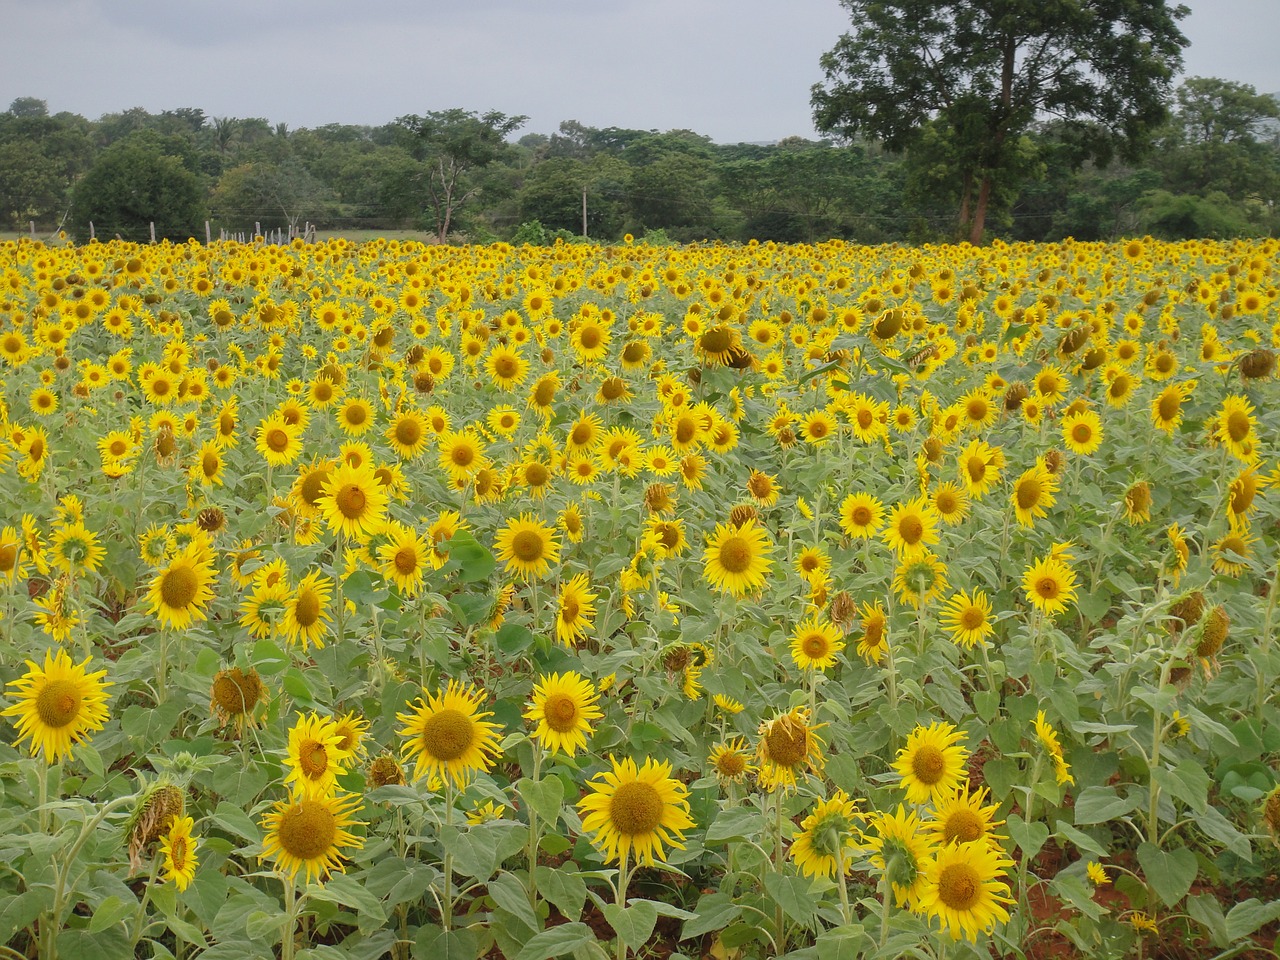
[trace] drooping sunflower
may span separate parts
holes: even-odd
[[[789,854],[805,877],[819,876],[828,878],[848,875],[862,850],[859,823],[865,818],[857,809],[858,801],[850,798],[843,790],[837,790],[829,798],[819,801],[800,824],[800,830],[793,839]]]
[[[88,733],[103,729],[107,719],[106,688],[113,683],[101,679],[107,675],[106,669],[92,673],[86,671],[90,657],[75,665],[64,650],[58,649],[56,656],[52,649],[46,651],[44,667],[31,660],[26,661],[28,670],[22,677],[9,682],[11,696],[17,701],[0,712],[0,716],[17,717],[15,746],[30,738],[30,755],[42,754],[46,763],[51,765],[66,757],[73,760],[72,746],[86,741]]]
[[[331,794],[335,788],[337,776],[345,772],[345,765],[353,756],[352,752],[342,747],[343,737],[332,718],[322,717],[314,712],[305,716],[300,716],[290,731],[285,764],[288,771],[284,781],[296,798],[316,797]]]
[[[684,832],[695,825],[689,813],[688,791],[684,784],[672,778],[670,763],[646,759],[641,767],[631,758],[619,761],[610,755],[611,770],[601,771],[588,785],[592,792],[582,798],[577,805],[582,821],[582,827],[605,856],[606,863],[626,861],[633,855],[635,864],[651,865],[665,857],[667,846],[683,849]]]
[[[1053,616],[1067,608],[1067,604],[1075,599],[1076,575],[1067,564],[1052,555],[1048,555],[1035,563],[1025,571],[1023,578],[1023,588],[1028,601],[1044,615]]]
[[[962,590],[953,595],[941,612],[940,621],[951,635],[954,642],[967,648],[972,648],[994,633],[994,627],[991,616],[992,608],[990,600],[982,590],[974,590],[972,594]]]
[[[352,816],[363,808],[360,796],[333,794],[279,801],[260,823],[266,832],[263,842],[263,856],[274,860],[280,873],[293,880],[301,870],[307,882],[322,880],[335,871],[342,872],[343,849],[362,848],[364,840],[348,830],[359,823]]]
[[[760,724],[757,750],[760,767],[759,782],[768,790],[795,787],[798,776],[807,771],[820,772],[825,764],[821,751],[823,741],[817,732],[825,725],[810,725],[807,708],[797,707]]]
[[[1069,772],[1070,768],[1065,760],[1062,748],[1056,731],[1047,721],[1045,711],[1039,710],[1034,722],[1034,728],[1038,739],[1050,757],[1055,769],[1055,778],[1059,784],[1074,784],[1074,779]]]
[[[499,725],[482,719],[493,714],[479,710],[484,698],[483,691],[451,680],[444,693],[428,694],[406,713],[397,713],[397,719],[406,725],[397,734],[408,739],[400,748],[405,760],[414,760],[414,779],[439,777],[447,779],[456,786],[463,786],[473,773],[489,769],[499,752],[498,741]]]
[[[1014,865],[1001,850],[982,839],[966,843],[952,844],[941,848],[925,869],[925,880],[919,901],[919,909],[938,920],[954,941],[963,937],[975,943],[983,932],[989,932],[997,922],[1007,922],[1010,917],[1005,905],[1015,903],[1003,873]]]
[[[164,880],[173,882],[179,891],[185,891],[193,879],[198,862],[196,854],[197,843],[192,836],[194,820],[191,816],[174,817],[167,833],[159,839],[159,845],[163,858],[163,876]]]
[[[968,752],[959,744],[967,735],[945,721],[936,721],[927,727],[917,726],[908,737],[905,745],[898,753],[894,768],[903,778],[901,784],[910,803],[925,804],[949,795],[957,788],[966,775],[966,764]]]
[[[844,497],[840,510],[840,527],[851,538],[867,539],[875,535],[883,524],[884,506],[880,500],[864,491]]]
[[[562,752],[571,757],[581,750],[587,750],[587,738],[593,734],[592,722],[603,718],[603,712],[598,705],[599,695],[591,681],[574,672],[570,671],[563,674],[542,675],[533,688],[530,702],[522,717],[537,726],[531,736],[550,753]]]
[[[836,655],[845,648],[845,644],[840,629],[825,619],[815,615],[807,618],[798,625],[792,636],[790,647],[792,658],[800,670],[816,669],[821,670],[833,666],[836,661]]]
[[[363,541],[381,531],[384,525],[390,495],[379,481],[371,464],[366,463],[356,466],[344,461],[333,468],[323,482],[317,504],[320,513],[329,528],[355,540]]]
[[[162,627],[184,630],[194,622],[207,619],[206,607],[213,597],[212,585],[216,577],[214,569],[214,555],[204,539],[194,539],[172,556],[165,567],[159,570],[152,580],[148,593],[149,612],[157,617]]]
[[[1241,576],[1247,569],[1252,556],[1252,546],[1257,542],[1257,538],[1252,536],[1245,530],[1230,530],[1212,544],[1213,561],[1212,566],[1215,573],[1235,578]]]
[[[772,546],[764,529],[753,519],[736,528],[731,524],[718,524],[708,541],[704,554],[704,577],[714,588],[738,597],[761,590],[765,583],[765,577],[773,562],[768,556]]]
[[[286,603],[280,627],[289,643],[300,645],[305,652],[312,643],[319,648],[324,648],[324,638],[328,631],[331,619],[327,606],[333,590],[333,581],[317,570],[312,570],[299,582],[297,587]]]
[[[558,563],[560,546],[555,529],[534,518],[533,514],[523,513],[518,519],[509,520],[504,528],[497,535],[495,546],[498,558],[504,562],[506,573],[515,573],[525,579],[546,577],[552,563]]]

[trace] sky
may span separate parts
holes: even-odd
[[[722,143],[772,141],[791,135],[815,138],[809,102],[811,86],[823,78],[818,61],[850,23],[836,0],[308,0],[0,0],[6,42],[0,62],[0,110],[20,95],[45,100],[51,112],[69,111],[92,119],[139,105],[151,112],[197,106],[208,116],[260,117],[295,128],[335,123],[380,125],[401,116],[457,107],[529,117],[517,135],[554,132],[565,119],[591,126],[665,130],[687,128]],[[1180,25],[1192,44],[1185,52],[1185,76],[1212,76],[1254,85],[1260,92],[1280,92],[1280,0],[1184,0],[1192,12]]]

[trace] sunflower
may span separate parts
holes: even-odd
[[[529,361],[525,359],[519,351],[509,346],[499,345],[488,354],[484,367],[494,383],[501,389],[508,392],[513,390],[525,380],[529,367]]]
[[[809,546],[803,548],[795,559],[795,565],[801,577],[807,581],[821,580],[826,577],[831,565],[831,558],[821,546]]]
[[[838,426],[836,418],[824,410],[815,410],[803,417],[800,426],[800,435],[808,443],[815,446],[820,446],[828,443],[835,434]]]
[[[307,882],[322,880],[335,870],[341,871],[342,849],[363,847],[364,840],[347,829],[360,824],[351,817],[364,806],[359,796],[333,794],[278,802],[272,811],[264,816],[261,825],[266,832],[263,842],[263,856],[274,860],[279,871],[293,881],[301,870]]]
[[[0,582],[6,582],[11,584],[16,580],[22,580],[24,575],[23,552],[23,540],[19,535],[16,528],[12,526],[5,526],[0,533]]]
[[[409,460],[417,458],[426,449],[428,438],[427,424],[422,414],[415,409],[409,409],[399,412],[383,434],[401,459]]]
[[[1074,784],[1074,779],[1069,771],[1069,766],[1065,760],[1062,748],[1056,731],[1047,721],[1045,711],[1039,710],[1034,721],[1034,727],[1037,738],[1049,756],[1054,765],[1056,781],[1060,784]]]
[[[296,425],[291,424],[276,413],[260,422],[257,433],[256,448],[270,466],[286,466],[294,462],[302,453],[301,429]]]
[[[870,494],[861,492],[847,495],[842,502],[840,510],[840,527],[851,538],[869,539],[877,533],[884,521],[884,507],[881,501]]]
[[[738,597],[760,590],[765,585],[765,576],[773,562],[768,555],[772,546],[765,531],[752,519],[740,526],[718,524],[708,542],[704,554],[704,578],[716,589]]]
[[[888,620],[886,612],[881,602],[877,601],[873,604],[863,603],[861,611],[862,635],[858,638],[857,653],[869,664],[879,663],[888,647]]]
[[[1103,433],[1101,421],[1097,413],[1086,409],[1067,414],[1062,421],[1062,434],[1064,443],[1069,450],[1079,455],[1088,456],[1097,451],[1103,439]]]
[[[1183,415],[1183,403],[1194,393],[1195,381],[1168,384],[1151,402],[1151,418],[1153,426],[1170,434],[1180,425]]]
[[[593,626],[593,620],[596,614],[594,603],[598,595],[591,591],[588,577],[584,574],[579,574],[562,584],[559,592],[555,627],[557,640],[571,648],[586,637],[587,633]]]
[[[324,647],[324,637],[328,632],[331,620],[327,605],[333,589],[333,581],[325,576],[318,570],[313,570],[300,581],[296,589],[286,602],[279,628],[290,644],[300,644],[304,652],[313,644],[320,649]]]
[[[683,833],[695,825],[689,813],[688,791],[684,784],[672,778],[670,763],[646,759],[641,767],[629,758],[619,761],[611,755],[609,759],[612,769],[600,772],[588,785],[592,792],[582,798],[577,805],[584,832],[592,834],[592,840],[605,855],[605,862],[626,861],[634,851],[635,863],[651,866],[665,857],[665,846],[683,849]]]
[[[906,792],[908,803],[925,804],[946,796],[956,789],[966,774],[967,750],[958,744],[967,735],[945,721],[936,721],[927,727],[919,726],[908,736],[906,744],[898,753],[894,768],[903,778],[901,784]]]
[[[728,783],[742,782],[750,775],[754,773],[756,768],[751,762],[751,754],[743,737],[735,737],[713,748],[708,756],[707,763],[720,781]],[[725,698],[721,694],[712,698],[718,706]]]
[[[938,543],[937,523],[938,517],[930,504],[922,497],[905,504],[896,504],[892,510],[886,527],[882,536],[886,543],[897,552],[901,560],[911,560],[927,552],[927,546]]]
[[[895,570],[892,586],[902,602],[916,608],[943,594],[948,586],[947,569],[937,556],[930,552],[925,552],[918,556],[904,561]]]
[[[1025,471],[1014,483],[1010,499],[1019,525],[1029,527],[1033,525],[1035,519],[1047,516],[1047,510],[1055,504],[1058,487],[1058,479],[1046,468],[1044,458],[1039,458],[1034,466]]]
[[[406,725],[397,735],[408,738],[401,749],[404,758],[415,762],[414,779],[441,776],[461,788],[473,773],[488,769],[500,752],[498,744],[499,725],[483,720],[492,713],[478,711],[485,695],[474,687],[451,680],[445,692],[429,695],[406,713],[397,713],[397,719]]]
[[[570,344],[580,362],[589,362],[599,360],[607,354],[611,338],[610,328],[594,318],[585,318],[576,325],[570,335]]]
[[[214,557],[207,543],[201,539],[195,539],[179,550],[153,578],[148,592],[149,612],[157,617],[162,627],[183,630],[196,621],[206,619],[206,607],[213,597],[212,585],[216,577],[214,569]]]
[[[552,563],[558,563],[560,545],[556,538],[555,529],[534,518],[532,514],[522,513],[518,519],[509,520],[504,528],[496,535],[495,548],[499,559],[504,561],[506,573],[515,573],[526,579],[546,577]]]
[[[925,824],[940,846],[984,840],[996,846],[998,838],[993,829],[1005,821],[993,819],[1000,804],[982,805],[988,798],[989,790],[984,786],[972,791],[967,783],[963,783],[949,795],[934,799],[934,817]]]
[[[871,813],[867,819],[870,831],[864,834],[867,846],[872,854],[869,858],[871,865],[887,875],[898,906],[918,911],[925,886],[925,872],[937,849],[933,839],[926,831],[919,815],[914,812],[907,812],[900,804],[894,813],[879,811]]]
[[[979,499],[998,482],[1005,463],[1002,449],[980,440],[972,440],[958,458],[958,476],[970,496]]]
[[[433,547],[412,527],[392,520],[383,531],[388,541],[377,548],[383,574],[398,586],[404,597],[415,597],[422,586],[425,571],[432,561]]]
[[[1258,541],[1245,530],[1230,530],[1212,544],[1213,557],[1212,566],[1215,573],[1235,578],[1240,577],[1247,569],[1252,556],[1252,545]]]
[[[105,554],[105,549],[100,545],[96,536],[84,526],[82,522],[77,521],[57,525],[49,542],[49,559],[53,566],[68,573],[91,573],[96,571]]]
[[[355,466],[345,461],[334,467],[323,482],[316,506],[329,528],[350,538],[363,541],[380,532],[384,525],[389,499],[389,495],[377,478],[372,465],[367,463]]]
[[[824,760],[821,751],[823,742],[817,733],[824,725],[810,725],[808,711],[800,706],[760,724],[757,750],[760,767],[759,782],[769,791],[796,786],[798,774],[803,774],[806,769],[816,772],[822,771]]]
[[[591,722],[603,718],[603,712],[597,704],[599,696],[592,682],[573,671],[562,674],[542,675],[533,688],[530,702],[523,715],[524,719],[537,725],[532,737],[551,753],[563,752],[572,758],[579,750],[587,750],[587,740],[593,733]]]
[[[961,523],[968,514],[970,506],[967,492],[959,485],[950,481],[938,485],[930,499],[931,505],[936,513],[947,525],[952,526]]]
[[[191,833],[194,826],[194,820],[191,816],[173,817],[167,833],[159,839],[159,845],[163,858],[163,876],[164,880],[173,882],[179,891],[185,891],[193,879],[198,862],[196,851],[197,844]]]
[[[812,669],[822,670],[832,666],[836,663],[836,656],[845,646],[840,629],[828,621],[815,615],[807,618],[798,625],[792,637],[790,647],[792,657],[798,668],[803,670]]]
[[[1250,462],[1256,457],[1254,435],[1256,423],[1253,417],[1254,407],[1245,397],[1238,395],[1231,395],[1224,400],[1217,416],[1211,421],[1214,438],[1225,445],[1231,454],[1241,461]]]
[[[307,716],[300,716],[290,731],[285,764],[288,772],[284,780],[285,785],[292,783],[291,791],[295,798],[326,796],[334,792],[337,777],[345,772],[345,763],[353,758],[352,751],[342,747],[344,737],[332,719],[313,713]]]
[[[9,682],[10,693],[17,701],[0,712],[0,716],[16,717],[17,738],[14,742],[15,747],[29,737],[31,756],[41,753],[50,766],[64,758],[73,759],[72,746],[86,741],[88,733],[102,729],[107,719],[105,688],[113,684],[101,679],[107,675],[106,669],[93,673],[86,672],[90,657],[75,665],[64,650],[59,649],[56,655],[49,649],[43,667],[31,660],[26,661],[28,670],[22,677]]]
[[[756,503],[762,507],[772,506],[778,501],[779,489],[777,478],[766,473],[753,469],[750,474],[746,483],[747,492]]]
[[[1014,903],[1003,872],[1015,865],[1000,850],[983,840],[945,846],[925,868],[925,880],[917,909],[937,919],[954,941],[963,937],[975,943],[982,932],[989,932],[997,922],[1008,922],[1009,914],[1005,905]]]
[[[837,790],[830,798],[819,801],[800,825],[800,831],[793,839],[789,853],[804,876],[830,878],[839,873],[841,877],[847,876],[861,851],[859,822],[865,818],[857,810],[857,800],[852,800],[843,790]]]
[[[438,462],[441,470],[447,473],[451,481],[456,485],[460,486],[472,480],[478,471],[488,464],[484,444],[470,428],[460,431],[447,430],[438,436],[439,452]]]
[[[1023,588],[1028,601],[1043,614],[1052,616],[1066,609],[1068,603],[1075,600],[1076,575],[1061,559],[1049,555],[1039,560],[1025,571],[1023,578]]]
[[[365,399],[353,396],[346,399],[338,410],[336,416],[338,425],[348,436],[359,436],[366,432],[373,426],[374,414],[372,405]]]
[[[972,648],[995,632],[992,620],[992,606],[986,594],[980,590],[974,590],[971,595],[965,591],[959,591],[948,600],[940,615],[940,621],[950,633],[954,642],[967,648]]]

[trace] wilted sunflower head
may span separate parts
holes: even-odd
[[[369,765],[369,783],[374,787],[378,787],[390,785],[403,785],[405,781],[403,769],[394,757],[387,755],[382,755],[374,759]]]
[[[729,519],[729,523],[737,529],[752,521],[758,519],[758,512],[754,505],[750,504],[740,504],[733,507],[730,512]]]
[[[1174,619],[1174,628],[1179,630],[1199,623],[1207,606],[1206,598],[1201,591],[1197,590],[1186,595],[1174,603],[1169,610],[1170,617]]]
[[[221,671],[215,676],[211,689],[211,708],[224,722],[233,719],[240,723],[247,717],[251,717],[255,708],[267,699],[267,690],[255,668],[250,668],[247,672],[238,667]]]
[[[1219,604],[1210,610],[1204,622],[1200,638],[1194,654],[1202,659],[1211,659],[1220,651],[1228,636],[1231,620],[1223,605]]]

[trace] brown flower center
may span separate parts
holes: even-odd
[[[622,784],[618,787],[610,803],[610,819],[618,833],[629,836],[642,835],[652,832],[660,825],[664,806],[662,798],[655,787],[648,783],[636,781]]]
[[[455,709],[448,708],[437,711],[425,720],[421,734],[421,739],[424,750],[431,757],[439,761],[452,761],[462,756],[472,745],[475,738],[473,723],[466,715]]]
[[[970,910],[979,899],[982,889],[981,881],[977,871],[970,865],[964,862],[947,865],[940,873],[938,883],[938,896],[942,903],[952,910],[961,911]]]
[[[937,783],[942,779],[946,767],[944,755],[939,748],[931,744],[925,744],[916,748],[911,758],[911,770],[916,779],[922,783],[931,786]]]
[[[170,569],[163,575],[160,586],[161,599],[168,608],[175,609],[184,609],[194,603],[199,587],[199,580],[193,568],[187,565],[182,565]]]
[[[81,690],[75,682],[65,679],[59,679],[51,682],[41,690],[36,699],[35,708],[42,724],[51,728],[62,728],[74,721],[79,714],[82,702]]]
[[[277,829],[280,846],[284,852],[300,860],[314,860],[329,851],[337,837],[337,826],[336,819],[325,803],[317,800],[302,800],[295,804],[281,815]]]
[[[719,562],[726,572],[733,574],[741,574],[750,568],[753,555],[750,543],[745,537],[736,535],[728,537],[719,547]]]
[[[512,540],[512,554],[523,563],[533,563],[543,559],[545,548],[543,539],[540,533],[534,530],[522,530],[515,535]]]
[[[565,733],[573,730],[577,725],[579,714],[578,706],[572,697],[564,693],[558,692],[548,696],[543,706],[543,713],[546,724],[557,733]]]

